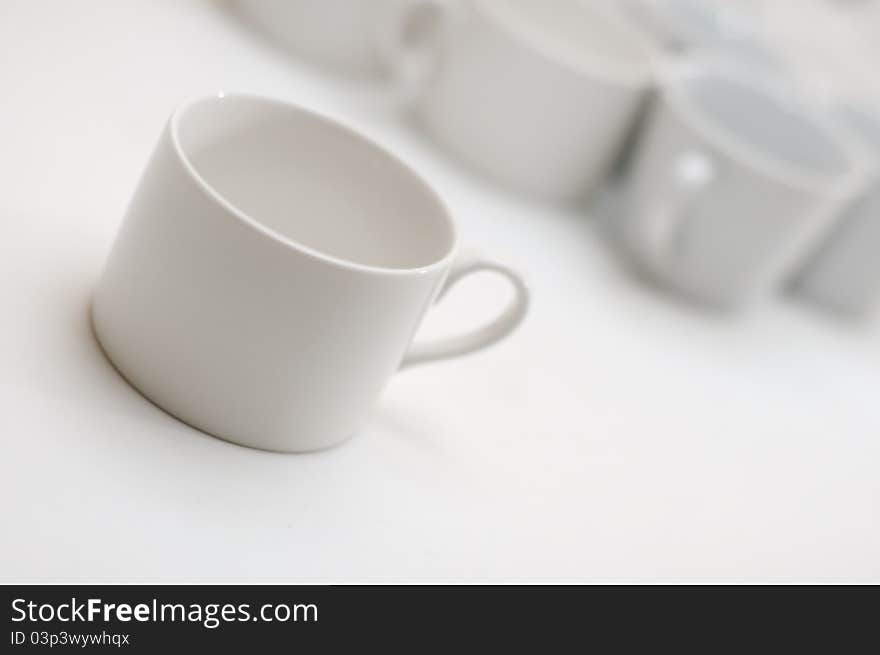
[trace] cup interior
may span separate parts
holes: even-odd
[[[655,51],[647,37],[623,17],[583,0],[555,0],[551,2],[537,2],[533,0],[486,0],[481,6],[518,35],[530,42],[541,51],[552,55],[578,68],[587,68],[594,75],[620,77],[634,77],[635,81],[644,82],[651,73]]]
[[[270,231],[275,237],[316,254],[354,264],[385,269],[418,269],[447,258],[455,246],[454,228],[442,201],[415,173],[389,153],[348,128],[306,110],[277,101],[250,96],[222,95],[194,101],[174,114],[172,130],[182,156],[201,183],[245,221],[251,221]]]
[[[693,76],[685,84],[685,93],[692,106],[717,134],[735,143],[740,149],[786,170],[824,178],[843,176],[852,170],[852,160],[841,141],[826,123],[785,96],[733,76],[718,73]]]

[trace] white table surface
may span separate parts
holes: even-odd
[[[613,256],[584,212],[532,204],[473,177],[396,119],[380,86],[330,77],[266,45],[219,4],[177,1],[3,1],[0,13],[0,397],[0,581],[213,582],[569,582],[880,581],[880,325],[851,325],[786,298],[768,302],[741,317],[709,316],[637,284]],[[476,356],[406,371],[391,382],[365,430],[341,448],[302,457],[271,454],[234,446],[182,425],[137,394],[111,368],[92,338],[86,313],[89,297],[126,203],[166,116],[182,98],[220,89],[253,91],[288,98],[343,119],[389,145],[430,179],[449,202],[469,242],[520,267],[534,291],[533,313],[515,338]],[[428,321],[427,333],[462,327],[490,313],[498,299],[495,279],[466,284]]]

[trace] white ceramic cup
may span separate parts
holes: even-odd
[[[255,96],[221,94],[189,102],[173,113],[137,188],[93,298],[93,322],[99,342],[124,377],[143,394],[176,417],[215,436],[244,445],[275,451],[308,451],[336,445],[355,432],[390,376],[401,366],[468,353],[498,341],[514,329],[526,312],[528,296],[520,277],[504,266],[478,259],[456,260],[456,229],[443,203],[413,171],[381,148],[346,127],[296,106]],[[465,335],[409,346],[424,313],[436,297],[469,273],[483,270],[498,272],[511,282],[516,293],[498,319]]]
[[[381,59],[377,56],[377,41],[384,30],[384,21],[393,17],[398,6],[407,0],[236,0],[239,11],[277,42],[317,63],[351,74],[376,74],[382,71]]]
[[[784,88],[759,82],[752,73],[711,61],[670,68],[663,73],[661,91],[636,152],[628,190],[628,209],[615,225],[638,264],[659,281],[705,302],[734,307],[780,285],[814,243],[833,225],[842,207],[865,181],[864,161],[832,123],[803,105]]]
[[[397,29],[388,28],[384,53],[412,89],[410,98],[415,117],[434,140],[476,168],[505,183],[530,194],[553,200],[572,199],[592,190],[612,166],[636,120],[652,80],[656,51],[649,39],[623,19],[582,0],[539,2],[532,0],[412,0],[401,10]],[[435,29],[412,30],[414,16],[424,25],[426,11],[433,10]],[[394,35],[410,34],[409,44]],[[420,41],[411,35],[421,32],[425,37]]]
[[[846,210],[837,226],[809,258],[796,278],[794,288],[796,292],[827,307],[852,315],[865,316],[875,313],[880,309],[880,176],[875,175],[871,182]],[[876,105],[863,102],[854,102],[838,106],[832,114],[865,147],[867,156],[877,165],[880,161],[880,109]]]

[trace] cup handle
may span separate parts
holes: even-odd
[[[492,321],[466,333],[411,345],[401,364],[401,369],[414,365],[432,361],[465,355],[489,346],[503,339],[516,329],[527,313],[530,299],[528,289],[520,276],[510,268],[479,256],[475,253],[470,253],[460,257],[453,266],[434,301],[439,302],[457,282],[471,274],[479,272],[492,272],[502,276],[513,286],[514,296],[502,312]]]
[[[415,100],[439,63],[438,43],[440,31],[449,18],[453,10],[452,0],[399,0],[390,7],[382,28],[376,35],[375,47],[381,62],[390,71],[393,82],[405,103],[410,104]]]
[[[693,204],[717,179],[717,166],[712,156],[700,150],[690,150],[682,153],[674,159],[670,168],[672,178],[667,196],[654,206],[646,220],[640,224],[639,241],[649,256],[659,260],[665,259],[674,252],[676,246],[681,246]]]

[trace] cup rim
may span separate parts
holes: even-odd
[[[170,138],[174,152],[186,172],[198,188],[211,200],[244,225],[264,236],[294,251],[335,267],[355,272],[387,276],[403,276],[428,274],[448,266],[454,258],[459,246],[459,233],[447,204],[421,174],[388,149],[362,133],[336,119],[298,104],[264,95],[251,93],[218,91],[214,93],[193,97],[177,106],[169,121]],[[396,167],[433,200],[440,210],[450,236],[450,243],[443,256],[423,266],[411,267],[380,266],[361,263],[327,253],[307,245],[268,226],[237,207],[202,176],[192,162],[180,140],[180,123],[187,112],[200,103],[222,101],[227,99],[235,99],[272,105],[300,114],[342,134],[360,147],[369,149]]]
[[[727,127],[707,116],[703,109],[695,103],[687,87],[688,83],[698,78],[713,77],[728,80],[779,101],[783,105],[793,106],[792,100],[779,89],[779,82],[768,76],[751,74],[746,68],[732,62],[707,55],[696,59],[669,58],[661,68],[659,74],[662,101],[668,105],[709,143],[744,166],[759,170],[765,174],[792,187],[813,192],[819,191],[833,195],[851,194],[853,181],[869,174],[871,167],[865,156],[861,156],[852,139],[840,125],[818,107],[812,106],[807,97],[795,105],[799,115],[805,118],[816,131],[826,137],[841,156],[843,165],[840,171],[824,173],[812,170],[764,151],[745,141]]]
[[[577,74],[600,78],[605,81],[638,89],[651,85],[655,78],[655,69],[662,50],[644,31],[630,21],[628,17],[613,10],[592,5],[586,2],[577,2],[579,6],[613,24],[622,32],[626,32],[630,41],[638,46],[644,56],[644,60],[641,65],[628,65],[596,52],[587,57],[572,57],[562,52],[552,39],[543,37],[524,27],[522,21],[510,16],[495,0],[474,0],[473,6],[489,20],[519,42],[524,42],[532,51]]]

